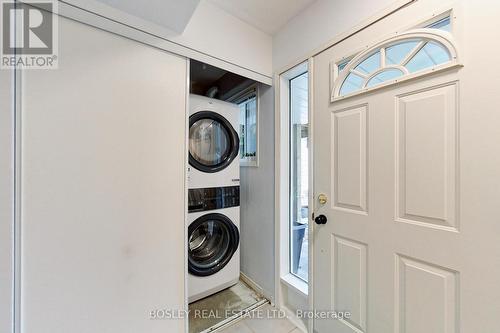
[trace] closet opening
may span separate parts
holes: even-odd
[[[255,257],[254,250],[261,246],[257,243],[253,244],[252,234],[259,231],[246,218],[246,214],[253,212],[248,201],[248,195],[252,190],[247,178],[240,179],[240,168],[258,167],[258,126],[259,84],[255,81],[216,67],[194,60],[190,60],[190,80],[188,144],[189,149],[188,182],[188,217],[186,222],[187,246],[187,279],[189,311],[189,333],[209,332],[230,325],[247,313],[268,303],[268,299],[256,283],[242,272],[242,266],[248,258]]]

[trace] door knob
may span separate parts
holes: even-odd
[[[314,219],[315,223],[319,225],[322,224],[326,224],[327,222],[327,217],[325,215],[321,214],[322,215],[319,215]]]
[[[319,194],[318,199],[319,203],[322,205],[326,204],[328,200],[327,196],[324,194]]]

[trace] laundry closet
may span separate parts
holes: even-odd
[[[257,169],[259,165],[259,120],[260,84],[253,80],[195,60],[190,60],[190,78],[188,145],[188,211],[186,225],[187,229],[188,277],[187,281],[189,308],[189,333],[207,332],[227,326],[248,312],[269,303],[269,296],[250,276],[253,272],[241,273],[241,263],[259,255],[253,252],[262,246],[251,238],[258,231],[259,225],[253,219],[257,212],[249,201],[256,193],[249,182],[248,169]]]

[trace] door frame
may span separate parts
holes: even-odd
[[[275,306],[286,313],[290,320],[303,331],[311,331],[297,316],[295,312],[285,303],[285,290],[307,301],[307,310],[312,310],[311,296],[312,292],[311,286],[312,258],[312,241],[308,241],[308,256],[309,266],[308,270],[309,282],[300,287],[290,282],[287,276],[292,275],[289,271],[289,229],[289,132],[289,80],[306,71],[308,72],[308,109],[312,111],[312,77],[311,73],[312,67],[312,57],[275,76],[275,167]],[[312,146],[311,131],[309,131],[309,149],[308,153],[309,183],[310,189],[308,206],[312,208]],[[312,224],[309,220],[307,233],[312,234]],[[312,126],[312,112],[309,111],[309,126]]]

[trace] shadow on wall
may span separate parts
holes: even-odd
[[[274,257],[274,181],[275,164],[274,159],[274,93],[272,87],[259,84],[259,104],[258,117],[259,145],[258,149],[259,167],[240,167],[241,199],[241,271],[263,289],[264,296],[274,299],[274,270],[275,266]]]

